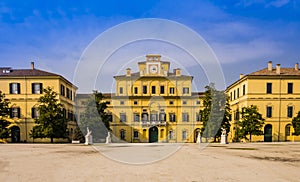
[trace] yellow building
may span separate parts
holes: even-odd
[[[71,138],[73,134],[73,129],[75,125],[74,118],[74,105],[75,107],[74,97],[76,93],[77,87],[63,77],[62,76],[37,69],[34,68],[34,64],[32,61],[31,65],[31,69],[13,69],[8,67],[4,68],[0,68],[0,90],[5,94],[7,99],[11,102],[10,107],[11,107],[10,120],[14,120],[19,124],[11,128],[11,139],[8,141],[15,142],[32,142],[49,141],[46,139],[34,139],[29,136],[29,134],[32,129],[34,125],[34,119],[39,116],[37,110],[38,102],[37,104],[38,98],[42,96],[42,89],[50,86],[55,92],[59,93],[58,98],[59,102],[63,104],[66,117],[71,120],[68,124],[70,135]]]
[[[229,134],[229,140],[233,141],[236,135],[237,122],[240,118],[241,108],[257,104],[259,111],[266,120],[263,129],[264,135],[260,136],[253,136],[252,141],[263,141],[267,142],[276,141],[288,141],[299,140],[300,138],[292,136],[293,130],[291,123],[293,117],[295,117],[300,109],[300,71],[297,63],[294,68],[281,68],[279,63],[274,69],[270,60],[267,68],[254,72],[245,76],[241,74],[239,79],[227,88],[227,93],[230,98],[230,105],[232,114],[231,131]]]
[[[110,124],[111,130],[116,137],[128,142],[194,142],[202,124],[200,121],[199,113],[202,94],[196,93],[192,93],[192,76],[182,75],[180,69],[175,69],[174,72],[169,72],[170,66],[170,62],[162,61],[160,55],[146,55],[146,61],[137,63],[139,68],[138,72],[131,72],[130,68],[126,69],[126,74],[122,75],[114,76],[116,83],[116,93],[106,100],[110,102],[108,109],[112,116],[112,121]]]

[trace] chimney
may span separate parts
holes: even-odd
[[[132,69],[128,68],[126,70],[126,76],[131,76],[131,70]]]
[[[175,69],[174,70],[176,76],[181,76],[181,69],[179,68]]]
[[[272,61],[269,61],[268,64],[268,71],[272,71],[273,67],[272,69]]]
[[[295,70],[299,70],[299,64],[297,62],[295,65]]]
[[[31,69],[34,70],[34,62],[31,62]]]
[[[244,77],[244,75],[242,74],[240,74],[240,79]]]
[[[280,64],[277,64],[276,67],[276,74],[280,74]]]

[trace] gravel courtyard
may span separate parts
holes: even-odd
[[[300,181],[300,143],[241,143],[239,144],[231,144],[225,145],[215,144],[199,147],[199,144],[186,144],[182,145],[174,144],[145,144],[141,145],[129,144],[114,144],[106,145],[102,144],[91,146],[85,146],[81,144],[0,144],[0,181],[38,181],[145,181],[257,181]],[[149,160],[142,160],[147,157]]]

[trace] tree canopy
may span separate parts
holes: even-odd
[[[7,120],[7,119],[9,115],[10,110],[9,106],[10,102],[6,99],[5,98],[5,94],[0,91],[0,139],[5,139],[9,137],[9,128],[11,127],[13,123]]]
[[[300,135],[300,110],[297,115],[297,116],[292,119],[292,123],[294,130],[294,131],[293,135],[297,135],[296,136]]]
[[[204,88],[206,89],[205,94],[203,101],[203,104],[204,108],[200,111],[201,119],[203,122],[203,126],[201,129],[201,134],[205,139],[214,137],[214,141],[216,141],[216,137],[217,138],[221,136],[221,128],[225,128],[228,133],[230,129],[229,117],[230,115],[230,109],[226,96],[225,92],[216,90],[213,83],[212,85],[212,83]]]
[[[240,138],[252,141],[252,135],[262,135],[263,133],[262,129],[265,119],[263,119],[261,114],[258,111],[258,107],[255,105],[250,105],[252,106],[244,107],[242,109],[241,116],[241,121],[238,122],[238,126],[239,126],[238,130],[238,134],[239,138]],[[249,134],[249,140],[247,137]]]
[[[52,144],[54,138],[66,138],[67,136],[67,120],[64,113],[62,104],[58,102],[57,96],[58,94],[50,87],[48,87],[44,89],[43,90],[44,95],[39,98],[38,103],[38,107],[39,117],[36,118],[35,121],[36,124],[31,131],[30,136],[34,138],[50,138]]]
[[[107,135],[107,131],[111,129],[109,124],[111,118],[110,117],[105,110],[106,110],[107,106],[107,102],[104,102],[104,98],[103,94],[97,91],[94,91],[84,106],[84,112],[80,114],[80,119],[78,120],[78,124],[82,133],[82,134],[86,135],[86,128],[88,127],[92,132],[93,140],[96,142],[101,142],[101,140],[104,140]]]

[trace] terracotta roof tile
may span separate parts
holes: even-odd
[[[59,75],[52,73],[36,69],[18,69],[4,68],[0,68],[0,74],[1,78],[3,76],[59,76]]]
[[[299,75],[300,77],[300,70],[296,70],[295,68],[280,68],[280,75]],[[253,72],[248,75],[279,75],[276,73],[276,69],[273,68],[272,71],[270,71],[266,68],[255,72]]]

